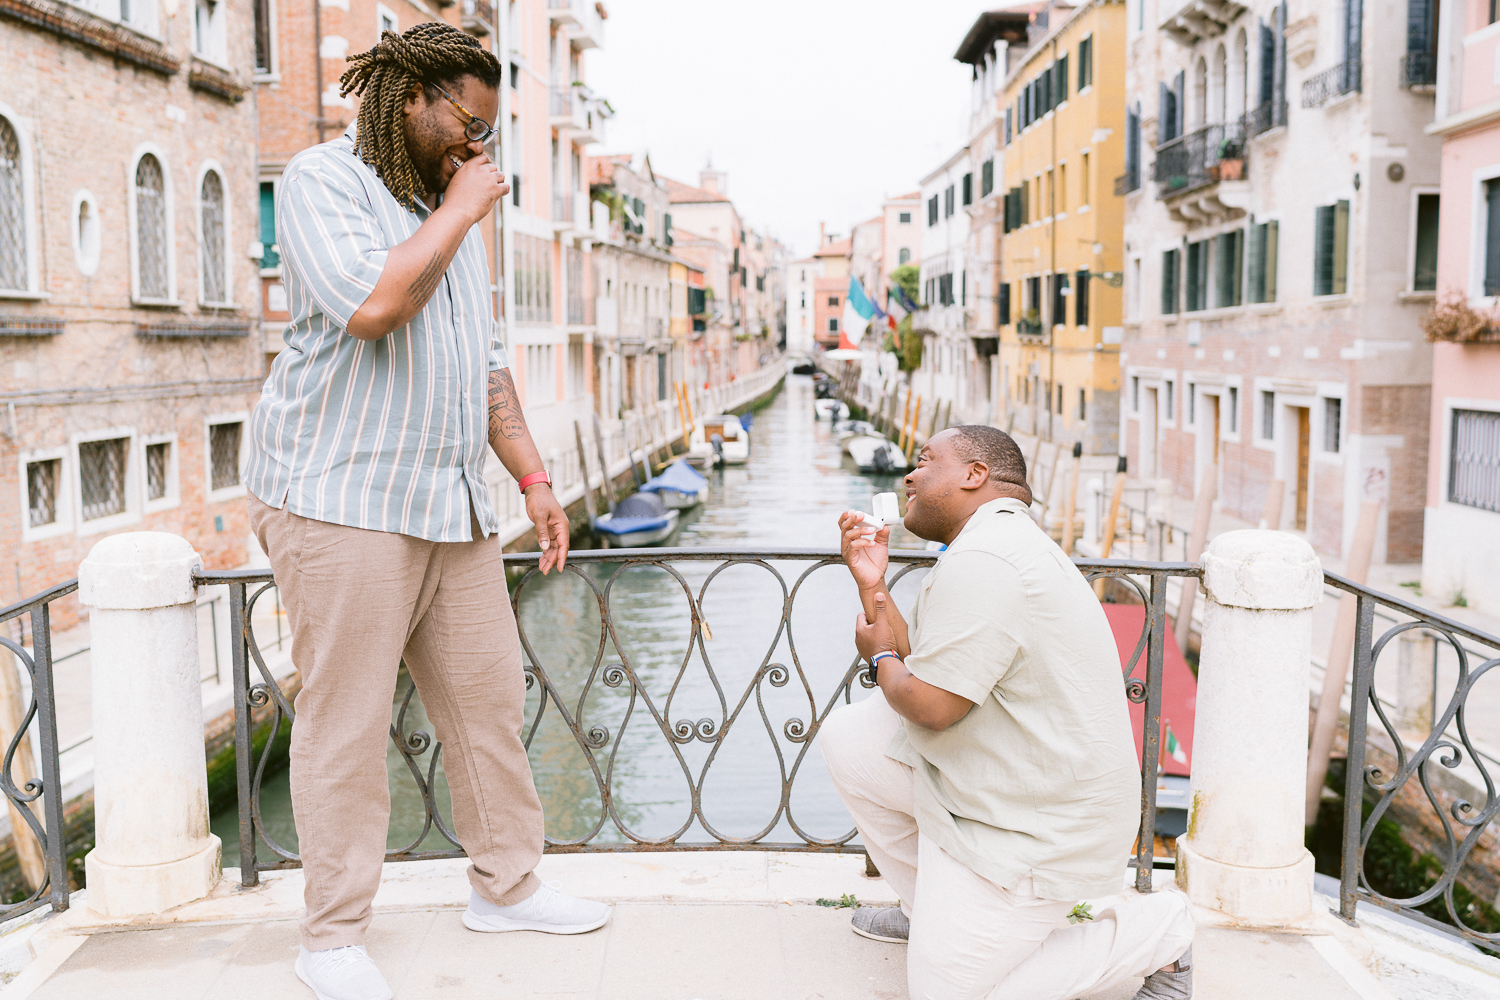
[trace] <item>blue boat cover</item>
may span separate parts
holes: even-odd
[[[707,480],[683,459],[679,459],[641,486],[641,491],[656,492],[660,490],[668,489],[687,494],[697,493],[706,486]]]
[[[597,521],[594,529],[601,533],[618,536],[646,530],[656,530],[670,523],[670,516],[632,516],[616,517],[612,516],[609,521]]]
[[[752,428],[754,418],[754,411],[747,411],[738,418],[743,430],[748,431]]]

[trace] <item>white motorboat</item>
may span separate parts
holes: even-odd
[[[849,410],[846,404],[836,399],[816,399],[814,405],[817,419],[824,419],[837,421],[847,419],[849,415]]]
[[[705,417],[696,423],[689,440],[688,458],[692,464],[702,466],[736,465],[743,464],[748,460],[750,448],[750,434],[742,425],[739,417],[732,414],[721,414]]]
[[[909,464],[905,456],[896,445],[879,435],[863,435],[851,437],[845,444],[846,449],[861,472],[890,473],[904,471]]]
[[[636,493],[622,500],[613,512],[600,515],[595,521],[594,530],[605,543],[606,547],[623,548],[643,547],[660,544],[668,538],[679,524],[679,510],[667,508],[661,499],[653,493]]]
[[[641,491],[655,493],[669,510],[679,510],[694,507],[706,499],[708,492],[708,481],[683,459],[679,458],[659,474],[641,486]]]
[[[885,437],[873,425],[866,421],[852,420],[837,426],[837,436],[844,454],[849,454],[848,442],[853,438],[859,436],[868,436]]]

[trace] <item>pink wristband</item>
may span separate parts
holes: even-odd
[[[537,483],[546,483],[550,488],[551,484],[550,474],[544,470],[523,476],[518,482],[519,491],[524,494],[527,488]]]

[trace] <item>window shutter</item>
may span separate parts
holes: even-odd
[[[1275,40],[1273,29],[1263,21],[1259,21],[1258,72],[1259,85],[1258,103],[1265,106],[1274,100]]]
[[[1334,206],[1319,206],[1315,208],[1314,295],[1332,295],[1333,283]]]
[[[1273,96],[1273,122],[1277,125],[1286,125],[1286,45],[1285,32],[1287,21],[1287,5],[1284,1],[1275,11],[1275,51],[1274,58],[1275,74]]]
[[[1174,129],[1173,134],[1174,138],[1179,137],[1185,134],[1185,71],[1179,71],[1175,78],[1173,87],[1175,98],[1173,105],[1174,113]]]
[[[1434,13],[1436,5],[1433,0],[1407,0],[1407,41],[1406,50],[1408,54],[1426,54],[1434,51]]]
[[[1011,322],[1010,313],[1011,287],[1008,282],[1000,285],[998,289],[997,320],[997,326],[1007,325]]]
[[[1075,305],[1075,322],[1080,327],[1086,327],[1089,322],[1089,307],[1090,271],[1085,269],[1077,271],[1076,278],[1076,287],[1074,291]]]
[[[1500,179],[1485,181],[1485,195],[1487,214],[1485,233],[1484,264],[1484,295],[1489,296],[1500,294]]]
[[[1349,220],[1350,202],[1341,200],[1333,206],[1334,212],[1333,243],[1333,294],[1341,295],[1347,293],[1347,284]]]
[[[1263,301],[1272,302],[1277,301],[1278,222],[1273,220],[1265,224],[1264,253],[1265,297]]]
[[[1164,315],[1169,315],[1177,313],[1178,297],[1177,287],[1178,277],[1178,249],[1163,251],[1162,262],[1161,299],[1161,310]]]
[[[1068,99],[1069,69],[1069,56],[1065,53],[1059,59],[1057,63],[1056,78],[1055,82],[1057,94],[1056,103],[1060,104]]]
[[[1248,229],[1248,245],[1247,250],[1249,277],[1248,301],[1252,303],[1261,303],[1267,301],[1265,297],[1265,224],[1251,224]]]

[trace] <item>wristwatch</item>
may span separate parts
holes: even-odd
[[[519,491],[524,495],[527,488],[538,483],[544,483],[551,487],[552,482],[549,473],[545,470],[525,475],[518,482]]]
[[[877,653],[870,657],[869,662],[871,679],[874,680],[877,675],[879,661],[885,658],[895,658],[899,660],[900,656],[895,651],[888,650]]]

